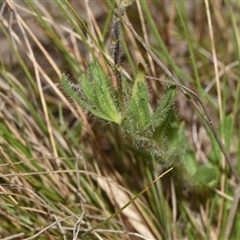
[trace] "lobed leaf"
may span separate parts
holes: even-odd
[[[215,180],[216,180],[217,176],[217,172],[216,169],[203,166],[200,166],[197,171],[192,177],[192,185],[200,185],[204,184],[205,185],[210,183]]]
[[[121,117],[119,113],[112,93],[113,89],[112,85],[109,84],[107,75],[105,73],[101,66],[100,66],[96,60],[93,60],[90,66],[89,80],[90,78],[92,82],[92,87],[94,91],[92,98],[93,102],[100,111],[102,112],[115,122],[120,123],[121,119]]]
[[[86,98],[91,102],[95,104],[96,103],[95,94],[96,96],[94,89],[93,83],[91,83],[89,78],[88,78],[86,74],[84,74],[80,77],[79,81],[81,86],[81,88]]]
[[[136,98],[134,97],[138,96],[139,91],[138,87],[138,83],[144,83],[145,79],[145,75],[144,70],[142,65],[140,65],[139,64],[137,73],[134,84],[132,91],[132,97],[130,98]]]
[[[176,95],[176,87],[173,85],[169,85],[166,90],[161,100],[159,105],[152,115],[151,118],[151,124],[153,128],[157,128],[158,126],[162,124],[162,122],[166,120],[168,118],[174,103]]]
[[[144,130],[146,125],[147,125],[150,120],[149,106],[148,103],[148,96],[147,87],[145,83],[141,82],[136,82],[138,83],[134,85],[135,89],[134,88],[135,93],[132,94],[132,97],[129,104],[129,110],[130,114],[128,117],[132,118],[137,125],[139,129],[140,130]]]
[[[120,121],[119,117],[114,116],[112,117],[107,115],[103,112],[102,112],[91,106],[91,103],[89,103],[85,101],[79,96],[78,95],[72,88],[70,83],[66,75],[64,74],[63,73],[61,80],[62,85],[67,94],[73,99],[81,106],[92,113],[94,115],[100,118],[105,120],[114,122],[119,123]]]

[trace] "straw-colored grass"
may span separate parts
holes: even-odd
[[[239,121],[240,117],[239,44],[239,3],[230,1],[204,1],[200,2],[180,1],[107,1],[5,1],[0,3],[0,239],[200,239],[240,239],[240,213],[238,209],[240,194],[240,130]],[[109,84],[118,91],[119,83],[111,50],[113,38],[112,22],[116,15],[121,23],[121,62],[124,94],[130,94],[142,65],[150,103],[153,112],[165,97],[166,82],[177,86],[177,97],[170,117],[162,129],[161,141],[152,147],[147,140],[133,131],[138,129],[133,120],[127,122],[132,132],[128,136],[125,124],[123,132],[120,117],[114,123],[95,115],[68,95],[61,82],[63,72],[67,76],[73,88],[81,97],[83,93],[79,86],[79,78],[88,72],[90,64],[94,58],[108,77]],[[122,15],[117,15],[122,3],[129,3]]]

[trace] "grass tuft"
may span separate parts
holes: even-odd
[[[239,3],[230,1],[179,2],[133,1],[54,1],[3,1],[0,7],[0,206],[0,239],[202,239],[240,239],[240,215],[238,208],[240,196],[239,99],[240,92],[239,69]]]

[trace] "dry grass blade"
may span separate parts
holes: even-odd
[[[239,3],[226,0],[222,3],[209,1],[194,3],[190,1],[116,1],[4,1],[0,5],[0,199],[0,239],[7,239],[135,239],[240,239],[238,207],[239,203],[240,160],[239,139],[240,129],[238,121],[240,84],[238,77],[240,73],[239,62]],[[116,124],[101,120],[82,108],[77,102],[70,101],[60,82],[61,75],[65,73],[80,98],[85,100],[81,80],[84,73],[91,79],[90,70],[92,58],[105,70],[104,81],[111,90],[113,102],[121,118],[130,115],[135,111],[124,112],[128,105],[137,106],[139,116],[127,123],[123,132],[121,122]],[[156,144],[151,138],[150,145],[146,144],[146,135],[155,138],[154,129],[144,132],[139,141],[140,114],[150,116],[159,108],[163,114],[154,115],[153,123],[164,122],[155,134],[163,135]],[[119,31],[115,35],[119,44],[116,64],[120,64],[124,109],[120,108],[115,84],[117,77],[114,73],[114,58],[112,54],[114,41],[113,22],[116,17]],[[169,85],[180,90],[176,100],[172,96],[166,97]],[[174,169],[161,178],[170,165]],[[157,107],[166,105],[169,99],[172,108]],[[126,134],[131,129],[136,130],[131,137]],[[99,96],[99,106],[104,103]]]

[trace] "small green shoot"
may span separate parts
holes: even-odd
[[[172,85],[167,86],[164,95],[156,108],[152,107],[149,97],[147,84],[146,84],[143,70],[139,68],[134,85],[132,87],[131,91],[123,88],[127,85],[122,85],[123,91],[125,94],[123,100],[123,111],[119,107],[119,103],[120,101],[119,96],[110,81],[109,78],[103,69],[96,60],[93,60],[90,65],[88,73],[81,76],[79,80],[78,92],[76,92],[65,74],[63,75],[61,80],[63,88],[67,94],[81,106],[100,119],[117,124],[123,133],[135,141],[143,141],[147,143],[161,142],[158,136],[165,137],[156,133],[159,129],[164,130],[165,123],[171,113],[176,95],[176,87]]]

